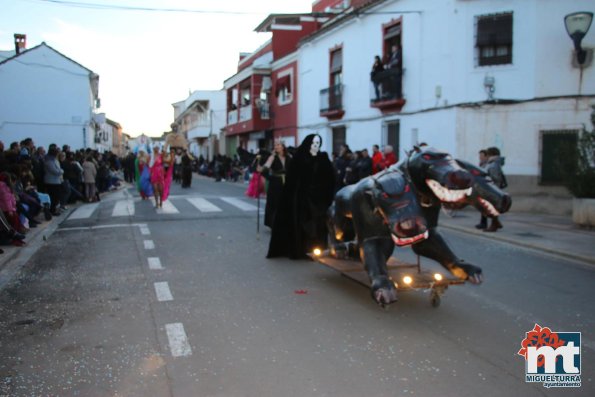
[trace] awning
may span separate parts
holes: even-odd
[[[291,92],[291,75],[287,74],[277,79],[276,84],[275,94],[278,95],[278,94],[282,89],[286,88],[288,92]]]

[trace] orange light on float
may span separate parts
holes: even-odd
[[[319,248],[315,248],[313,251],[313,254],[316,256],[320,256],[322,252]]]
[[[404,278],[403,276],[403,281],[406,285],[410,285],[412,283],[413,279],[409,276],[405,276]]]
[[[435,273],[434,275],[434,279],[437,281],[441,281],[443,280],[443,276],[439,273]]]

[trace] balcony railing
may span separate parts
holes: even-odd
[[[240,122],[250,120],[252,119],[252,106],[250,105],[245,105],[247,106],[243,106],[240,108],[239,119]]]
[[[320,91],[320,114],[323,115],[328,113],[343,112],[342,98],[344,85],[340,84],[321,90]]]
[[[372,79],[371,84],[371,102],[386,101],[396,100],[402,98],[402,76],[399,71],[392,69],[388,69],[377,73]]]
[[[227,124],[229,125],[236,124],[238,121],[238,112],[237,110],[233,110],[229,112],[228,113]]]
[[[260,114],[260,118],[263,120],[266,120],[270,119],[270,105],[268,101],[261,100],[257,100],[256,104]]]

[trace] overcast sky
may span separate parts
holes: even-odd
[[[310,12],[313,0],[48,0],[2,0],[0,10],[0,50],[14,50],[14,33],[27,34],[27,48],[34,47],[44,41],[50,46],[96,73],[100,75],[99,94],[101,105],[99,112],[105,112],[107,117],[121,124],[125,132],[133,136],[143,133],[156,137],[168,129],[173,120],[173,103],[187,98],[190,90],[221,89],[224,81],[236,72],[239,52],[252,52],[270,38],[269,33],[257,33],[253,31],[270,13]],[[187,12],[149,11],[117,9],[113,7],[140,7],[152,9],[183,9]],[[92,5],[91,9],[80,5]]]

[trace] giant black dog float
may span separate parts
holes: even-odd
[[[334,258],[358,257],[363,262],[370,281],[372,298],[382,306],[397,301],[397,290],[387,271],[387,263],[396,246],[411,246],[416,254],[435,260],[458,279],[478,284],[484,281],[481,268],[458,258],[453,252],[437,230],[441,205],[459,209],[470,204],[487,216],[494,216],[507,211],[511,205],[510,196],[500,190],[483,170],[468,163],[454,159],[447,153],[428,147],[415,147],[406,160],[380,173],[363,179],[356,184],[347,186],[336,193],[335,200],[329,211],[329,252]]]

